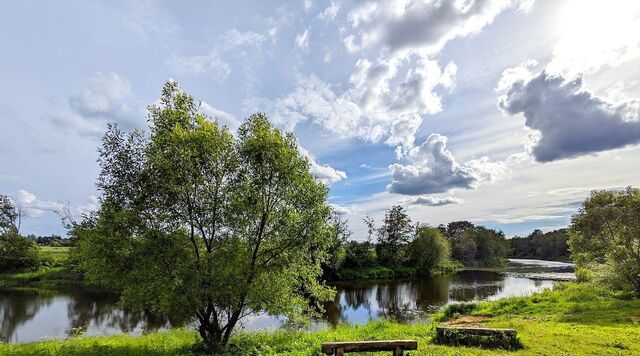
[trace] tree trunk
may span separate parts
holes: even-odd
[[[199,318],[198,332],[202,338],[203,342],[204,350],[207,353],[214,353],[222,351],[225,347],[228,340],[223,340],[223,336],[224,332],[217,326],[208,319]]]

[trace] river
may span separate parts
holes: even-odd
[[[327,303],[323,317],[313,321],[312,329],[345,322],[355,324],[383,318],[404,322],[419,322],[428,320],[430,314],[449,303],[465,301],[493,300],[506,297],[527,295],[548,288],[553,288],[554,280],[569,280],[573,278],[573,265],[567,263],[535,260],[514,259],[503,269],[466,270],[450,275],[441,275],[408,280],[349,282],[335,283],[336,295],[334,302]],[[126,311],[118,307],[116,297],[110,293],[77,289],[58,291],[23,289],[0,290],[0,341],[25,342],[47,339],[58,339],[81,334],[88,335],[107,335],[121,333],[140,334],[145,332],[167,329],[181,324],[164,318],[145,313],[137,313]],[[247,317],[243,322],[243,328],[247,330],[277,329],[282,326],[283,319],[263,314]]]

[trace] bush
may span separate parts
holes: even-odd
[[[37,269],[40,263],[37,244],[33,241],[26,238],[14,232],[8,232],[0,236],[0,271],[5,271]]]
[[[437,329],[435,340],[435,343],[453,346],[474,346],[486,348],[500,348],[508,350],[517,350],[523,348],[523,345],[517,336],[510,336],[503,332],[496,332],[496,334],[488,336],[472,335],[460,330],[452,329]]]
[[[477,304],[473,303],[458,303],[454,304],[449,304],[443,311],[443,320],[453,319],[461,315],[465,315],[470,313],[478,308]]]
[[[586,282],[590,282],[593,278],[593,272],[590,270],[586,268],[582,267],[575,269],[576,281],[582,283]]]

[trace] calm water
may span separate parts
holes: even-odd
[[[340,283],[335,285],[337,292],[335,300],[326,305],[326,312],[322,319],[314,321],[312,327],[323,327],[344,322],[361,323],[381,318],[387,318],[404,322],[414,322],[428,319],[428,315],[448,303],[463,301],[492,300],[512,296],[528,295],[544,288],[553,288],[553,279],[569,279],[573,276],[572,265],[546,261],[526,260],[515,260],[502,271],[463,271],[453,275],[445,275],[406,281]],[[165,318],[143,313],[125,312],[117,306],[117,297],[108,293],[82,290],[61,291],[0,290],[0,341],[25,342],[43,339],[62,338],[82,333],[88,335],[104,335],[124,332],[134,334],[170,328],[181,325]],[[248,330],[272,329],[281,327],[283,319],[266,315],[255,315],[244,320],[243,327]]]

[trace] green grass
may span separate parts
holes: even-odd
[[[39,246],[39,257],[42,265],[52,267],[50,266],[54,266],[61,267],[67,259],[70,251],[70,247],[59,247],[43,246]]]
[[[0,288],[36,287],[39,288],[55,288],[75,286],[82,286],[84,285],[82,281],[74,277],[74,274],[64,267],[48,267],[44,266],[35,271],[12,272],[0,274]]]
[[[363,326],[340,326],[334,329],[306,332],[300,331],[249,332],[235,334],[228,355],[319,355],[320,345],[324,342],[334,341],[398,339],[417,339],[419,344],[418,351],[407,352],[406,355],[492,355],[499,354],[532,355],[540,354],[555,355],[629,355],[640,354],[640,299],[584,284],[565,283],[553,291],[548,291],[529,297],[504,299],[496,302],[481,302],[475,307],[451,307],[436,316],[440,321],[465,315],[473,315],[485,318],[484,324],[491,327],[516,329],[524,348],[517,351],[510,351],[463,347],[451,347],[433,344],[434,324],[407,325],[382,321],[372,322]],[[24,344],[0,344],[0,355],[190,355],[197,339],[196,332],[180,329],[167,332],[152,333],[138,337],[121,335],[106,337],[81,337],[64,340]]]

